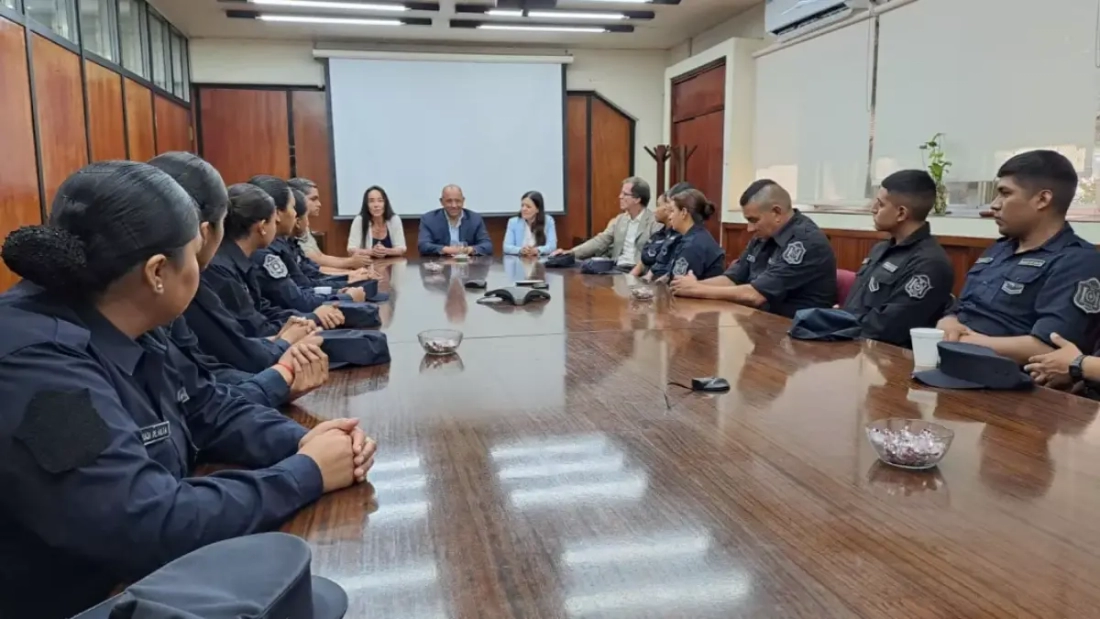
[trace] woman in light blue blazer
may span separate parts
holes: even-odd
[[[553,218],[545,214],[545,207],[543,195],[536,191],[529,191],[523,195],[519,215],[509,220],[504,243],[504,254],[535,257],[549,254],[557,248],[556,230]]]

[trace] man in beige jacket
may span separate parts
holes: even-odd
[[[653,212],[647,208],[651,198],[651,189],[647,182],[637,176],[624,179],[619,197],[621,213],[609,222],[605,230],[587,241],[570,250],[556,250],[552,255],[572,253],[578,261],[596,257],[602,257],[614,259],[618,269],[628,271],[640,261],[641,251],[653,232],[660,228],[654,217]]]

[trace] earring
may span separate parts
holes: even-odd
[[[159,295],[159,293],[163,293],[164,289],[163,284],[158,282],[155,286],[155,290]]]

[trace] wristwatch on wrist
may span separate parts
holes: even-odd
[[[1075,381],[1080,381],[1084,379],[1083,366],[1083,362],[1087,355],[1081,354],[1069,364],[1069,376]]]

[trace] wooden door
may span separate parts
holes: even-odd
[[[724,123],[725,103],[726,64],[724,58],[717,62],[674,79],[672,86],[672,145],[677,148],[681,147],[694,148],[694,152],[688,160],[683,175],[674,159],[670,163],[672,184],[683,181],[692,183],[705,194],[716,206],[716,213],[707,223],[707,227],[716,240],[721,241],[721,214],[724,207],[722,203],[725,129]]]

